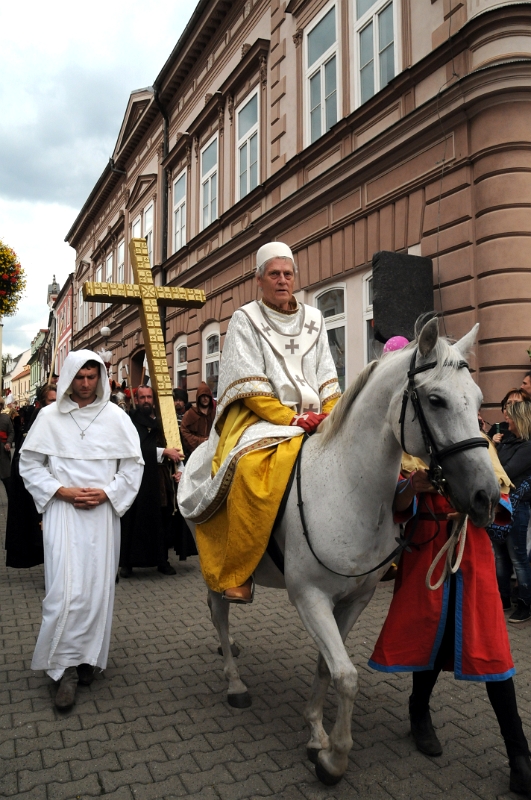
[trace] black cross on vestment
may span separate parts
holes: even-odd
[[[303,326],[308,329],[306,333],[312,334],[313,332],[318,330],[318,328],[315,324],[314,320],[311,320],[311,323],[308,323]]]
[[[292,355],[294,354],[296,349],[299,349],[299,345],[295,343],[295,341],[292,337],[289,344],[285,345],[285,349],[290,351]]]
[[[308,412],[308,411],[315,412],[316,410],[313,404],[310,404],[308,407],[303,409],[303,413]]]
[[[306,381],[299,376],[297,374],[295,377],[297,382],[302,386],[302,385],[306,385]]]
[[[271,327],[266,325],[263,323],[261,327],[262,327],[262,331],[267,335],[269,336],[270,335]]]

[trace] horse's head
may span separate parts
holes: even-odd
[[[482,527],[491,521],[500,496],[499,485],[486,447],[481,447],[478,414],[482,399],[481,391],[472,378],[466,365],[466,359],[475,342],[478,325],[453,346],[439,336],[437,319],[432,319],[422,327],[415,343],[402,351],[399,358],[409,376],[409,392],[407,404],[404,400],[404,385],[394,397],[390,410],[394,433],[407,452],[430,463],[430,447],[443,470],[446,489],[455,508],[460,512],[467,513],[475,524]],[[396,412],[402,402],[402,425]]]

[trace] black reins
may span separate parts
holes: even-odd
[[[441,462],[449,456],[478,447],[488,447],[488,441],[481,437],[470,438],[439,449],[432,434],[425,416],[415,383],[415,375],[437,367],[436,361],[415,367],[418,348],[414,349],[407,376],[408,383],[404,392],[399,422],[402,451],[408,453],[405,444],[405,419],[408,402],[410,399],[415,413],[413,420],[418,419],[426,451],[430,458],[429,479],[441,494],[446,494],[446,483]],[[301,464],[303,447],[301,446],[296,462],[297,505],[305,539],[312,554],[319,564],[334,575],[346,578],[358,578],[371,574],[390,562],[405,549],[411,553],[411,546],[419,548],[413,541],[420,515],[420,502],[418,505],[407,537],[401,536],[395,539],[397,546],[385,559],[368,571],[357,574],[345,574],[334,571],[321,560],[312,546],[305,518],[301,484],[302,478]],[[433,540],[439,534],[439,527],[436,515],[431,514],[438,527],[436,534],[423,544]],[[457,363],[457,369],[468,368],[466,360]],[[305,434],[303,443],[309,437]]]
[[[446,483],[441,462],[448,457],[470,449],[481,447],[488,447],[488,441],[482,437],[473,437],[447,446],[440,449],[438,448],[425,416],[415,383],[415,375],[437,367],[436,361],[416,367],[415,365],[418,349],[414,349],[408,373],[408,382],[403,395],[401,411],[399,419],[401,444],[403,452],[408,453],[405,442],[405,418],[409,399],[415,412],[413,420],[418,419],[426,452],[430,456],[429,477],[434,486],[441,494],[446,494]],[[458,370],[468,367],[467,361],[462,360],[456,365]]]

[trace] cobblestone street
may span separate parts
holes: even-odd
[[[1,623],[0,751],[1,765],[0,796],[44,800],[81,800],[105,795],[108,800],[153,800],[182,797],[206,800],[235,800],[268,797],[296,800],[359,798],[444,798],[459,800],[515,798],[508,790],[508,761],[483,684],[458,682],[443,674],[433,696],[434,721],[445,750],[442,759],[428,759],[416,751],[408,734],[407,709],[410,675],[388,676],[371,671],[366,663],[386,613],[393,585],[383,583],[348,639],[348,649],[361,677],[352,723],[354,744],[346,777],[337,787],[325,788],[316,780],[312,764],[306,758],[307,731],[302,716],[314,669],[316,650],[283,592],[258,588],[253,606],[232,609],[232,633],[242,650],[238,666],[253,698],[252,709],[234,710],[225,701],[226,685],[197,558],[181,563],[172,558],[178,576],[166,577],[153,570],[136,570],[133,578],[118,583],[109,667],[90,687],[79,687],[73,711],[61,716],[52,705],[56,687],[48,677],[29,668],[40,621],[40,607],[44,586],[42,567],[17,571],[0,567]],[[531,626],[509,626],[517,671],[516,686],[526,731],[530,735]],[[335,697],[330,691],[325,709],[327,728],[335,714]],[[2,486],[0,522],[4,528],[6,508]]]

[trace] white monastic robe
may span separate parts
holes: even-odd
[[[217,593],[242,584],[255,570],[266,549],[277,513],[302,441],[303,428],[291,425],[296,414],[307,410],[329,412],[341,394],[322,316],[318,309],[300,304],[287,313],[270,308],[262,302],[253,302],[235,312],[229,325],[222,354],[218,392],[219,398],[215,422],[208,441],[194,450],[185,469],[179,488],[179,504],[183,515],[196,523],[195,531],[202,572],[209,587]]]
[[[64,363],[57,388],[57,402],[42,409],[27,436],[20,454],[20,473],[43,519],[44,560],[46,593],[43,603],[42,622],[31,666],[45,671],[55,680],[59,680],[66,668],[85,663],[105,669],[108,655],[113,611],[115,580],[120,548],[120,518],[134,501],[142,479],[143,463],[137,431],[127,415],[109,400],[110,390],[105,367],[100,357],[91,351],[82,350],[70,353]],[[96,401],[81,409],[68,394],[73,378],[89,359],[101,364]],[[60,487],[102,488],[110,500],[92,509],[78,509],[54,496]]]

